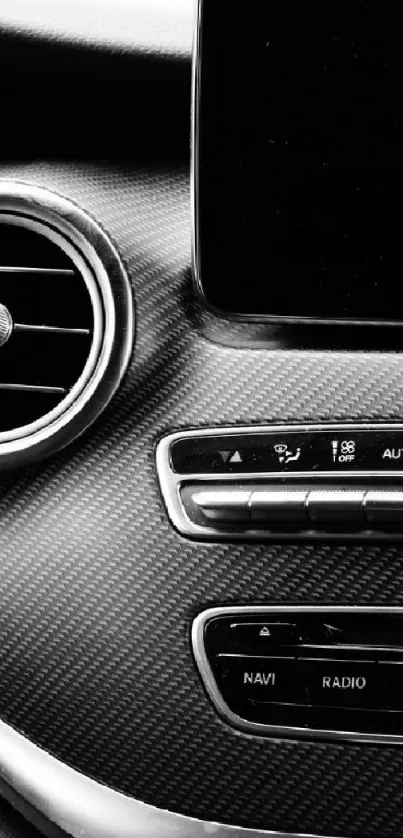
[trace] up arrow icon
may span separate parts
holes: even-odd
[[[229,462],[230,463],[242,463],[242,457],[240,451],[220,451],[219,453],[223,462],[225,463]]]

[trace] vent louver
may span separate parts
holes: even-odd
[[[9,320],[8,338],[1,348],[0,361],[0,432],[30,424],[57,407],[70,391],[81,375],[88,359],[94,332],[94,315],[88,288],[73,262],[52,241],[24,227],[0,223],[0,310],[3,314],[3,321]]]
[[[10,211],[8,204],[24,204],[24,187],[15,187],[18,195],[2,206],[0,197],[0,454],[13,455],[10,465],[14,465],[16,451],[26,452],[32,446],[41,446],[63,428],[61,438],[50,446],[52,450],[65,444],[84,429],[105,405],[116,388],[128,359],[132,334],[130,290],[117,256],[106,238],[96,226],[74,208],[78,226],[71,226],[71,206],[67,223],[65,202],[51,195],[52,210],[48,210],[50,193],[34,189],[38,212],[32,214],[32,194],[30,194],[30,216]],[[116,313],[124,316],[122,346],[117,345]],[[86,418],[77,423],[77,413],[86,407]],[[75,422],[70,434],[65,430],[69,419],[75,417]],[[113,274],[113,284],[105,271],[105,258]],[[89,400],[98,394],[98,403],[88,406]],[[85,227],[86,239],[81,238],[80,224]],[[109,368],[106,387],[104,375],[112,363],[114,375]],[[95,237],[98,251],[88,239]],[[60,218],[54,217],[55,209],[60,209]]]

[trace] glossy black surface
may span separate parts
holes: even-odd
[[[182,474],[201,473],[239,474],[251,472],[270,472],[333,471],[341,474],[353,470],[386,471],[403,469],[403,430],[363,430],[358,426],[353,430],[323,430],[294,431],[290,429],[265,433],[253,433],[253,428],[248,434],[214,435],[214,431],[209,435],[179,440],[173,444],[171,452],[172,465],[175,471]]]
[[[245,3],[203,1],[201,46],[198,186],[201,283],[211,305],[227,312],[258,313],[299,318],[400,320],[403,312],[401,286],[403,259],[400,243],[403,172],[401,154],[403,135],[403,64],[398,6],[386,14],[378,2],[338,3],[258,4],[251,15]]]

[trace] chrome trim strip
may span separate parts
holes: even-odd
[[[232,712],[221,695],[207,657],[204,644],[204,631],[207,621],[215,617],[228,616],[232,617],[280,614],[324,613],[403,614],[403,607],[321,606],[302,606],[288,605],[286,606],[231,606],[210,608],[200,613],[193,622],[191,634],[193,652],[198,669],[207,693],[219,714],[234,727],[246,732],[275,737],[316,740],[326,740],[344,742],[403,745],[403,735],[358,733],[353,731],[315,730],[288,726],[267,725],[248,721]]]
[[[49,268],[27,267],[0,266],[0,274],[3,273],[20,274],[18,273],[26,274],[50,276],[74,276],[75,272],[71,269],[55,269]]]
[[[294,479],[305,480],[311,485],[313,481],[332,480],[376,480],[389,479],[397,481],[403,480],[403,471],[361,471],[275,472],[187,474],[180,474],[173,471],[170,458],[171,445],[177,440],[223,436],[228,437],[249,434],[316,432],[334,432],[388,431],[403,432],[403,424],[393,423],[344,423],[312,424],[300,424],[261,426],[256,425],[207,428],[174,432],[162,438],[157,445],[156,454],[156,465],[162,493],[168,515],[173,525],[181,534],[193,539],[217,541],[258,540],[338,540],[343,539],[364,541],[370,539],[379,541],[390,540],[398,541],[403,539],[403,534],[396,533],[390,534],[367,529],[356,532],[336,533],[306,529],[302,533],[276,532],[248,529],[242,532],[229,530],[224,532],[215,528],[199,525],[190,520],[181,502],[180,491],[182,485],[193,483],[198,484],[197,488],[203,491],[203,484],[215,482],[238,485],[243,482],[254,481],[258,487],[266,480],[269,484],[287,479],[291,487]]]
[[[156,808],[124,795],[98,783],[73,769],[39,748],[0,720],[0,773],[2,778],[20,797],[73,838],[156,838],[230,838],[325,838],[324,836],[257,830],[198,820]]]
[[[196,0],[197,7],[192,56],[192,80],[191,103],[191,163],[190,167],[191,233],[191,265],[193,281],[196,296],[202,301],[203,305],[208,305],[203,295],[200,276],[199,249],[199,241],[198,192],[199,152],[198,116],[199,104],[199,56],[201,40],[201,6],[202,0]]]
[[[76,328],[70,328],[54,326],[38,325],[14,323],[14,332],[34,332],[42,334],[55,334],[69,336],[90,336],[92,330],[85,328],[86,329]]]
[[[62,395],[68,393],[67,388],[42,385],[28,385],[23,383],[19,384],[11,383],[6,383],[0,382],[0,390],[23,392],[30,393],[47,394]]]

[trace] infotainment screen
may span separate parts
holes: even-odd
[[[200,290],[210,305],[229,314],[334,320],[393,321],[403,318],[402,280],[403,276],[403,55],[400,5],[368,0],[290,3],[285,0],[256,1],[202,0],[196,66],[194,164],[195,190],[196,272]]]

